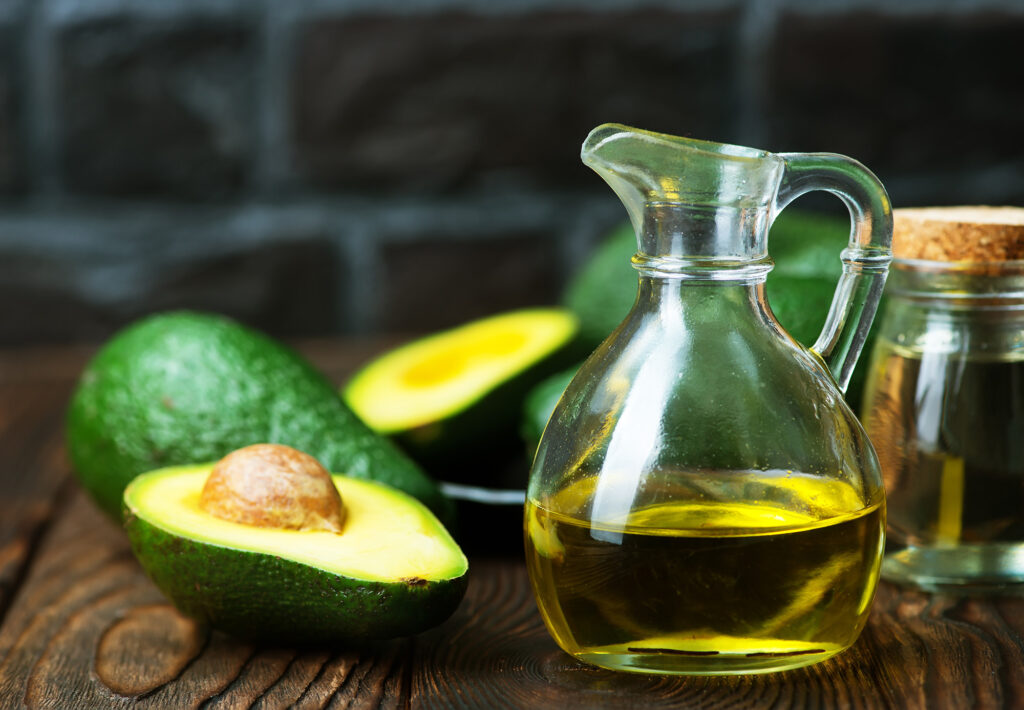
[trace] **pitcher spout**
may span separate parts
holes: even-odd
[[[625,206],[637,236],[640,253],[655,257],[696,258],[747,260],[762,258],[766,255],[766,233],[772,218],[771,213],[783,174],[784,162],[779,156],[761,150],[657,133],[615,124],[605,124],[594,129],[584,142],[581,153],[582,161],[600,175],[616,193]]]

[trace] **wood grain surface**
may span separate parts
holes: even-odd
[[[38,353],[0,355],[0,708],[559,708],[1024,708],[1024,597],[961,599],[881,586],[865,633],[850,651],[814,667],[758,676],[673,678],[615,673],[582,665],[558,649],[543,628],[520,558],[472,559],[468,596],[450,621],[420,636],[356,648],[273,648],[241,642],[199,626],[174,610],[145,576],[131,554],[124,534],[97,511],[71,477],[61,449],[63,408],[86,349],[48,353],[49,368],[29,367],[25,378],[15,375],[19,357],[39,363]],[[337,379],[378,346],[320,342],[305,349]]]

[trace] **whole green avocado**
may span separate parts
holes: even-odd
[[[342,401],[331,382],[295,352],[262,334],[221,316],[192,312],[170,312],[145,318],[115,335],[87,365],[70,402],[67,424],[68,451],[79,479],[105,513],[120,521],[123,489],[137,474],[163,467],[217,460],[234,450],[255,443],[282,443],[311,454],[329,470],[385,483],[420,500],[448,525],[453,520],[453,505],[419,467],[389,442],[365,426]]]

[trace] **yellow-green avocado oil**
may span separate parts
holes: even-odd
[[[587,514],[556,512],[530,499],[526,508],[526,557],[537,601],[549,631],[563,649],[584,662],[617,670],[679,674],[734,674],[774,671],[808,665],[832,656],[854,644],[866,621],[877,580],[884,536],[885,510],[881,495],[851,510],[850,502],[859,498],[849,483],[798,475],[788,478],[785,501],[726,502],[703,499],[664,502],[633,509],[623,525],[594,523]],[[596,483],[585,477],[554,496],[564,512],[566,501],[586,499]]]

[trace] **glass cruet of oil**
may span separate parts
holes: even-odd
[[[559,646],[580,660],[611,669],[676,674],[730,674],[772,671],[815,663],[850,647],[864,626],[876,584],[884,539],[884,496],[878,462],[868,438],[842,396],[878,303],[890,259],[892,216],[886,192],[874,176],[857,162],[835,154],[780,154],[660,134],[609,124],[594,129],[583,144],[582,158],[624,201],[640,247],[632,261],[639,277],[637,300],[625,320],[582,366],[552,413],[535,457],[527,495],[525,533],[527,563],[535,595],[547,627]],[[777,323],[766,300],[765,279],[772,266],[767,250],[768,228],[779,211],[797,196],[818,188],[834,193],[848,206],[853,224],[840,281],[821,335],[810,350],[800,345]]]
[[[865,389],[863,420],[879,456],[888,502],[888,543],[881,577],[933,591],[961,594],[1024,593],[1024,208],[960,206],[895,210],[893,272]]]

